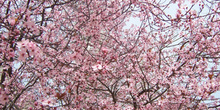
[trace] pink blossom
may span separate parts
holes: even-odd
[[[21,42],[17,42],[18,49],[19,48],[27,48],[28,43],[29,45],[29,40],[25,40],[23,38]]]
[[[102,48],[102,52],[106,54],[106,52],[107,54],[110,50],[106,48]]]
[[[97,65],[92,66],[92,69],[95,71],[103,70],[101,69],[103,68],[101,64],[97,64]]]
[[[42,100],[40,103],[44,106],[50,106],[51,107],[55,105],[55,100],[51,98],[47,98],[49,99]]]
[[[28,55],[25,49],[22,49],[19,53],[19,55],[18,60],[21,61],[25,61],[25,60],[28,56]]]
[[[220,15],[218,12],[220,4],[217,0],[212,0],[211,5],[198,0],[169,0],[173,2],[160,2],[160,0],[54,0],[0,0],[1,4],[0,13],[0,93],[0,108],[9,109],[40,109],[58,109],[87,109],[92,110],[101,109],[129,109],[148,109],[152,110],[157,109],[179,109],[183,110],[192,109],[206,109],[220,102],[210,96],[219,91],[220,84],[219,69],[220,65],[219,60],[220,51],[219,22]],[[210,103],[202,103],[211,100]]]
[[[0,98],[1,96],[0,100],[0,104],[1,104],[5,105],[9,100],[7,94],[6,96],[6,92],[1,89],[0,90]]]
[[[11,18],[9,20],[8,18],[8,23],[9,21],[10,25],[14,26],[16,22],[15,19]]]

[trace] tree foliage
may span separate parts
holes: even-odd
[[[220,88],[220,70],[219,66],[220,50],[220,2],[216,0],[127,0],[0,0],[0,33],[1,37],[0,42],[0,108],[5,109],[102,109],[197,109],[218,109],[220,106],[219,99],[214,95]]]

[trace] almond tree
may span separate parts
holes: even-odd
[[[145,0],[0,0],[0,33],[1,37],[0,42],[0,109],[51,109],[120,109],[177,109],[220,109],[219,99],[216,94],[220,88],[220,68],[219,64],[220,52],[220,2],[217,0]],[[130,19],[137,19],[133,21]]]

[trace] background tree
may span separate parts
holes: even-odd
[[[0,44],[0,68],[1,72],[0,85],[0,108],[3,109],[112,109],[218,109],[220,105],[219,100],[214,93],[219,92],[220,72],[219,64],[220,52],[220,15],[220,2],[217,0],[163,0],[69,0],[0,0],[0,33],[1,37]],[[140,20],[140,26],[135,22],[128,21],[132,18]],[[126,23],[134,24],[128,28]]]

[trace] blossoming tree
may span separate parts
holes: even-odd
[[[130,0],[0,0],[0,69],[0,109],[95,109],[190,109],[218,109],[220,106],[220,100],[214,94],[220,90],[220,68],[219,64],[220,54],[220,2],[217,0]],[[135,19],[141,22],[129,21],[131,19]]]

